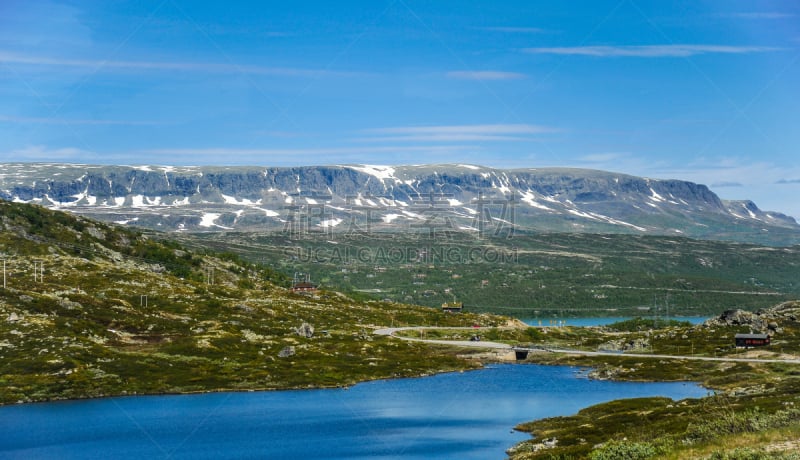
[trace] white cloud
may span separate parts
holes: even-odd
[[[788,13],[776,12],[742,12],[738,13],[732,13],[722,14],[718,16],[724,17],[728,17],[748,19],[784,19],[793,18],[798,15]]]
[[[373,136],[357,139],[361,142],[395,142],[399,141],[414,142],[426,141],[433,142],[495,141],[517,141],[528,140],[533,135],[557,132],[558,130],[550,127],[528,124],[482,124],[480,125],[454,125],[394,127],[365,130],[364,132]]]
[[[730,46],[724,45],[676,44],[674,45],[652,45],[630,46],[593,46],[525,48],[523,52],[535,54],[575,55],[582,56],[605,57],[686,57],[703,54],[740,54],[765,52],[781,50],[781,48],[757,46]]]
[[[591,163],[600,163],[613,162],[625,158],[629,157],[629,153],[617,152],[607,152],[605,153],[601,153],[591,154],[585,155],[579,158],[580,161]]]
[[[438,134],[425,134],[413,135],[391,136],[369,137],[356,139],[357,142],[456,142],[479,141],[521,141],[529,138],[518,136],[513,136],[470,133],[440,133]]]
[[[507,27],[500,26],[496,27],[484,27],[478,28],[481,30],[498,32],[509,33],[534,34],[546,33],[549,32],[545,29],[532,27]]]
[[[0,115],[0,122],[32,124],[79,125],[134,125],[132,126],[140,125],[144,126],[157,125],[162,124],[158,122],[146,121],[105,120],[93,119],[74,119],[55,117],[22,117],[16,116]]]
[[[44,145],[31,145],[20,149],[16,149],[6,153],[0,154],[0,160],[7,162],[53,161],[77,161],[82,158],[85,162],[87,156],[94,156],[95,154],[89,151],[72,147],[58,148],[50,148]]]
[[[205,148],[161,148],[144,150],[140,153],[147,155],[166,155],[174,157],[189,157],[216,163],[221,159],[231,158],[252,160],[264,157],[279,157],[283,163],[286,159],[290,163],[299,158],[307,158],[312,160],[312,164],[319,164],[321,156],[339,156],[402,153],[407,152],[412,153],[427,152],[431,153],[459,151],[470,147],[455,145],[427,145],[425,146],[388,146],[366,147],[340,147],[264,149],[260,148],[229,148],[225,147]]]
[[[368,130],[368,132],[383,134],[409,134],[466,133],[495,134],[532,134],[549,133],[557,131],[556,129],[540,125],[524,124],[480,124],[478,125],[449,125],[427,126],[414,126],[381,128]]]
[[[446,74],[448,78],[471,80],[511,80],[522,79],[526,77],[524,74],[515,72],[495,71],[453,71]]]
[[[143,71],[172,71],[222,73],[236,73],[260,75],[299,77],[344,76],[353,76],[358,74],[354,72],[343,72],[327,70],[261,66],[256,65],[229,63],[177,61],[144,61],[88,59],[64,58],[22,54],[0,50],[0,63],[9,64],[88,69],[94,71],[105,69]]]
[[[157,148],[128,151],[91,151],[72,147],[54,148],[43,145],[34,145],[8,151],[0,151],[0,163],[31,162],[49,162],[95,164],[141,164],[192,165],[227,165],[301,166],[306,165],[382,163],[391,164],[406,164],[419,163],[419,158],[423,156],[430,163],[455,163],[471,159],[480,148],[468,145],[437,144],[433,145],[384,145],[367,147],[357,146],[306,148],[251,148],[229,147],[195,148]]]

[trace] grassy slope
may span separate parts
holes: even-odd
[[[519,234],[511,238],[478,239],[465,234],[454,234],[449,238],[430,239],[404,234],[372,234],[367,237],[339,235],[307,235],[293,240],[279,234],[213,233],[193,236],[185,243],[235,252],[248,260],[267,262],[288,272],[310,272],[316,281],[344,292],[373,291],[373,296],[422,305],[437,306],[456,297],[472,311],[489,311],[525,318],[567,316],[644,314],[636,307],[651,308],[657,303],[663,316],[668,302],[671,315],[709,315],[731,307],[758,309],[800,296],[800,247],[772,247],[671,237],[619,235],[565,234]],[[424,261],[410,260],[397,264],[392,255],[395,250],[413,254],[423,247],[453,255],[445,260]]]
[[[370,325],[407,324],[452,324],[493,323],[497,318],[469,315],[444,315],[429,308],[371,302],[359,302],[334,292],[322,292],[313,297],[294,295],[270,282],[283,279],[278,273],[264,267],[239,261],[234,256],[192,253],[173,243],[160,241],[116,227],[33,206],[0,202],[0,252],[6,260],[7,289],[0,288],[0,403],[141,393],[207,391],[229,389],[270,389],[346,385],[364,379],[418,375],[436,371],[465,368],[474,365],[431,347],[371,336]],[[317,329],[311,339],[296,334],[295,329],[306,321]],[[278,352],[292,345],[296,355],[281,359]],[[44,267],[44,276],[34,275],[34,267]],[[213,271],[214,284],[207,284]]]

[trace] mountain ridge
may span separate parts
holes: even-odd
[[[722,238],[746,241],[765,239],[764,233],[775,233],[782,244],[800,243],[800,227],[794,218],[778,212],[763,211],[750,200],[722,200],[705,185],[674,179],[654,179],[598,170],[567,168],[531,168],[499,169],[465,164],[388,166],[368,165],[344,165],[277,167],[239,166],[123,166],[32,163],[6,163],[0,176],[0,198],[10,201],[40,204],[53,209],[63,209],[108,221],[163,230],[186,231],[230,230],[257,231],[282,230],[301,224],[300,230],[338,232],[360,227],[386,231],[408,231],[422,227],[475,232],[500,226],[504,220],[517,230],[573,232],[658,234],[711,238],[720,233]]]

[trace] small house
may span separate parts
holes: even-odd
[[[745,348],[761,346],[766,346],[770,344],[770,336],[767,334],[748,334],[740,333],[735,335],[735,345],[737,348],[741,347]]]
[[[446,302],[442,304],[442,311],[446,313],[458,313],[462,312],[463,308],[463,302]]]
[[[296,273],[293,281],[291,291],[295,293],[300,293],[313,292],[317,290],[317,286],[312,283],[309,274],[304,275]]]

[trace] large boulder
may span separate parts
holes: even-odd
[[[293,356],[297,353],[294,346],[286,346],[278,353],[278,357],[283,358],[285,358]]]
[[[312,338],[314,334],[314,327],[308,323],[304,322],[298,327],[294,329],[297,335],[307,338]]]

